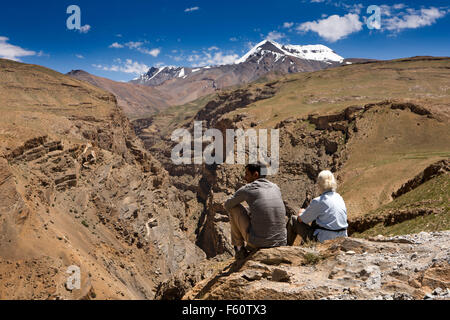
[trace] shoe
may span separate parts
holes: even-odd
[[[258,252],[258,248],[251,246],[247,244],[245,247],[247,251],[247,254],[250,255],[254,254],[257,250]]]
[[[243,245],[240,250],[237,250],[237,247],[233,248],[235,249],[235,259],[238,260],[242,260],[248,257],[249,254],[247,250]]]

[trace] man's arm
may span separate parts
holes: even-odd
[[[238,205],[244,201],[247,201],[247,191],[245,188],[245,186],[243,186],[230,198],[225,202],[224,206],[227,211],[231,210],[234,207]]]

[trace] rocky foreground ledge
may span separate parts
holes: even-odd
[[[200,282],[185,294],[183,299],[260,299],[264,300],[311,299],[334,299],[338,300],[361,299],[409,300],[414,299],[450,299],[450,231],[445,231],[393,237],[378,237],[369,239],[343,238],[308,247],[282,247],[259,250],[245,260],[235,262],[229,259],[227,267]]]

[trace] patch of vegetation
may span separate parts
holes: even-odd
[[[306,253],[304,257],[305,259],[305,265],[315,265],[319,263],[323,258],[320,254],[310,253]]]
[[[89,224],[84,220],[80,223],[83,223],[81,224],[87,228],[89,228]]]
[[[167,114],[170,114],[174,116],[173,120],[169,123],[172,125],[182,122],[187,118],[192,117],[210,101],[213,100],[216,94],[211,94],[206,96],[205,96],[193,101],[183,105],[171,107],[161,113],[163,117]]]
[[[418,217],[414,219],[409,220],[390,226],[386,226],[382,223],[378,224],[372,228],[361,233],[356,233],[352,234],[352,237],[364,238],[371,237],[379,235],[388,236],[393,236],[409,234],[413,234],[423,232],[434,232],[441,231],[450,230],[450,212],[449,211],[442,213],[423,216]]]
[[[401,196],[390,203],[385,205],[369,214],[379,214],[394,209],[400,209],[420,207],[444,208],[448,212],[450,209],[450,174],[444,174],[442,175],[430,180],[411,191]]]
[[[375,236],[379,234],[387,236],[391,236],[418,233],[423,231],[428,232],[450,230],[450,174],[444,174],[430,180],[411,191],[403,195],[391,202],[369,213],[369,215],[382,215],[389,211],[405,209],[424,208],[428,209],[433,208],[437,209],[441,213],[422,216],[390,226],[386,226],[382,223],[377,224],[376,226],[361,233],[354,233],[352,237],[368,237]]]

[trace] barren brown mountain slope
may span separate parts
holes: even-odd
[[[0,59],[0,208],[0,299],[152,299],[159,282],[170,278],[172,274],[202,260],[205,254],[182,233],[185,205],[181,194],[168,184],[167,172],[143,148],[117,104],[114,96],[85,82],[79,81],[45,68]],[[65,285],[69,276],[66,272],[71,265],[81,268],[81,288],[71,290]]]
[[[160,111],[168,107],[172,103],[170,94],[165,94],[155,88],[136,84],[118,82],[101,77],[95,76],[80,70],[75,70],[68,73],[67,75],[76,79],[84,81],[114,94],[117,100],[118,104],[129,119],[134,119],[141,118]]]

